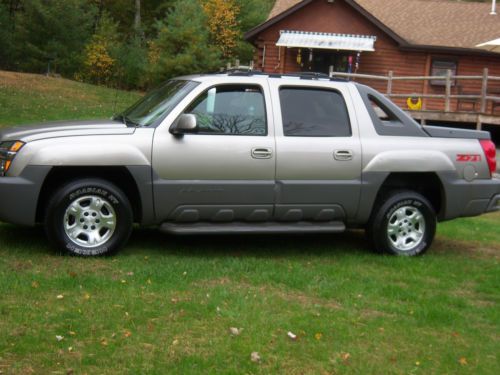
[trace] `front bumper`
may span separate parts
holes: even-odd
[[[0,177],[0,221],[16,224],[25,225],[35,225],[37,207],[40,191],[44,180],[51,168],[50,166],[29,166],[24,169],[20,176],[16,177]]]

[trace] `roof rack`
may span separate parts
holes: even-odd
[[[304,80],[317,80],[322,79],[331,81],[342,82],[347,82],[347,80],[345,79],[340,78],[336,77],[331,77],[328,74],[320,72],[298,72],[296,73],[292,73],[280,74],[276,76],[268,75],[272,78],[291,77],[297,77]]]
[[[249,68],[239,67],[241,68],[234,68],[226,69],[214,72],[208,74],[226,74],[229,76],[244,76],[248,77],[253,76],[267,76],[270,78],[279,78],[292,77],[301,79],[306,80],[316,80],[321,79],[340,82],[347,82],[348,80],[341,78],[335,77],[331,77],[328,74],[320,72],[308,72],[286,73],[266,73],[262,71],[258,70],[254,70]]]
[[[228,76],[243,76],[264,75],[268,75],[268,74],[258,70],[239,68],[232,68],[234,69],[229,69],[219,72],[223,74],[228,74]]]

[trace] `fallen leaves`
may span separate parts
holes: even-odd
[[[458,362],[461,366],[465,366],[468,365],[468,362],[466,358],[464,357],[460,357],[462,358],[459,358]]]
[[[323,334],[319,332],[317,333],[316,333],[314,337],[315,337],[315,339],[319,341],[320,340],[322,339]]]
[[[239,329],[235,327],[230,327],[229,330],[231,334],[231,335],[236,336],[240,335],[243,329],[244,328],[239,328]]]
[[[341,358],[343,362],[347,362],[350,358],[351,357],[350,353],[346,352],[342,352],[340,355],[340,359]]]
[[[259,353],[257,352],[252,352],[250,358],[252,362],[256,363],[260,363],[261,361],[261,357]]]
[[[61,341],[65,338],[64,337],[60,335],[56,335],[55,337],[57,341]]]

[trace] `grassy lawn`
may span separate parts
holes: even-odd
[[[0,71],[0,126],[60,120],[107,118],[127,107],[140,97],[138,93],[115,90],[81,83],[74,81],[31,74],[24,74]]]
[[[436,242],[427,255],[413,259],[380,256],[370,253],[361,230],[333,236],[256,236],[174,237],[161,234],[150,228],[136,228],[126,249],[113,258],[84,259],[59,256],[47,245],[42,228],[26,228],[0,223],[0,374],[422,374],[500,374],[500,213],[439,224]],[[48,107],[38,118],[28,116],[17,119],[14,111],[3,104],[23,106],[22,88],[7,88],[20,93],[16,100],[0,88],[0,124],[38,121],[46,111],[52,119],[67,118],[70,112],[59,112],[59,97],[44,96]],[[92,117],[97,103],[115,96],[111,90],[69,82],[75,94],[88,98],[88,112],[81,100],[74,118]],[[112,112],[111,99],[100,110],[99,115],[106,117]],[[259,352],[260,361],[251,361],[251,352]],[[119,94],[126,102],[136,94]],[[242,328],[238,335],[231,334],[230,327]],[[294,341],[286,335],[290,330],[298,337]]]

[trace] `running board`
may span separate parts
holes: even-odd
[[[171,234],[183,235],[186,234],[194,235],[223,234],[264,234],[268,233],[277,234],[306,233],[337,233],[344,232],[346,228],[344,223],[339,221],[331,221],[329,222],[316,223],[310,222],[298,222],[290,223],[276,222],[254,223],[239,222],[229,223],[194,223],[190,224],[184,223],[163,223],[160,227],[160,231]]]

